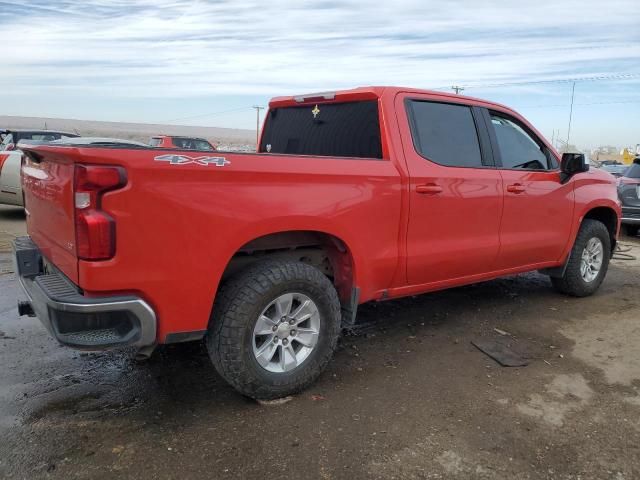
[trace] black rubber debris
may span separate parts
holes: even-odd
[[[526,366],[529,364],[529,360],[524,358],[504,344],[498,341],[489,339],[482,339],[480,340],[472,340],[471,342],[474,346],[504,367],[517,367]]]

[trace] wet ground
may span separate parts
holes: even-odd
[[[22,295],[12,273],[0,274],[0,478],[137,478],[179,479],[246,478],[346,478],[629,479],[640,478],[640,261],[615,260],[599,294],[585,299],[566,298],[553,292],[546,277],[529,274],[423,296],[361,307],[360,320],[369,325],[345,337],[328,370],[312,388],[282,405],[266,407],[238,395],[215,374],[200,343],[162,348],[148,363],[136,364],[131,351],[83,354],[56,345],[35,318],[18,319],[15,300]],[[531,361],[526,367],[504,369],[469,343],[477,338],[501,341]],[[0,263],[6,256],[6,240],[23,230],[22,214],[0,206]],[[635,256],[640,255],[640,239],[624,238]]]

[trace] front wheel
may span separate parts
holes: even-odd
[[[573,296],[582,297],[591,295],[598,289],[607,273],[611,252],[611,241],[608,230],[604,224],[595,220],[585,219],[581,226],[572,250],[563,276],[558,278],[551,278],[554,287],[561,292]]]
[[[273,399],[299,392],[316,380],[331,358],[339,337],[341,320],[340,305],[336,290],[327,277],[314,267],[300,262],[286,261],[267,261],[255,264],[226,283],[218,294],[207,339],[208,351],[213,364],[226,381],[243,394],[256,399]]]

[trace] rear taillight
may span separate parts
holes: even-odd
[[[85,260],[106,260],[112,258],[115,253],[115,223],[112,217],[101,209],[102,197],[104,193],[123,187],[126,183],[126,174],[123,168],[114,166],[76,165],[74,178],[75,223],[76,231],[76,254],[78,258]]]

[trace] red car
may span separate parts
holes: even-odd
[[[205,151],[215,151],[216,149],[211,143],[204,139],[191,137],[161,135],[163,136],[155,136],[150,139],[150,146],[160,148],[194,150]]]
[[[257,153],[189,152],[174,150],[56,146],[30,146],[22,169],[29,236],[16,240],[17,269],[30,301],[19,304],[21,314],[36,314],[59,341],[75,348],[96,349],[133,344],[148,354],[157,344],[206,339],[212,362],[224,378],[244,395],[271,399],[296,392],[311,384],[329,362],[342,327],[354,323],[358,304],[402,297],[539,269],[558,290],[575,297],[593,294],[604,279],[619,230],[621,211],[613,176],[591,169],[580,154],[560,155],[521,115],[502,105],[463,96],[407,88],[373,87],[339,92],[275,98],[270,103]]]

